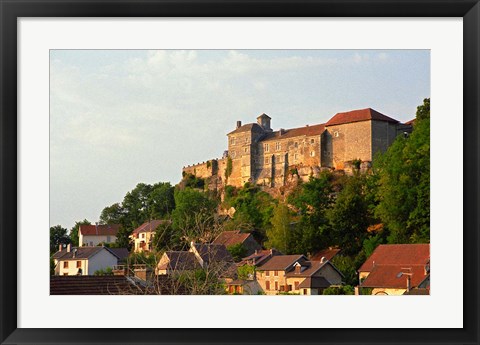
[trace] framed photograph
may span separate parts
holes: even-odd
[[[121,344],[234,343],[391,344],[429,343],[478,344],[479,239],[478,234],[479,1],[377,2],[312,1],[304,2],[254,1],[248,2],[130,1],[81,2],[39,0],[28,2],[2,1],[1,175],[2,179],[0,226],[1,241],[0,340],[2,344],[50,343]],[[47,227],[51,229],[47,254]]]

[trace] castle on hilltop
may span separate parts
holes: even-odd
[[[274,132],[271,127],[271,117],[263,113],[257,117],[257,123],[250,123],[242,125],[241,121],[237,121],[235,130],[228,133],[228,149],[221,159],[216,159],[183,168],[183,175],[190,174],[213,181],[217,187],[221,185],[243,186],[247,182],[273,187],[283,186],[289,174],[296,174],[305,181],[311,176],[317,176],[322,169],[350,170],[354,167],[367,170],[377,152],[384,152],[393,142],[397,135],[411,132],[412,128],[411,122],[403,124],[370,108],[336,114],[326,123],[290,129],[280,129]]]

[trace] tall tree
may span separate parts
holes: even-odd
[[[288,254],[292,253],[291,242],[292,233],[291,224],[292,218],[289,210],[287,206],[283,203],[279,203],[275,208],[273,212],[273,216],[271,220],[272,226],[266,233],[268,239],[266,243],[267,248],[273,248],[277,249],[283,253]]]
[[[423,105],[417,108],[417,117],[413,131],[410,136],[399,136],[383,156],[379,158],[374,166],[376,172],[379,176],[379,187],[378,191],[379,203],[376,209],[376,213],[386,225],[391,233],[388,239],[389,243],[424,243],[429,242],[430,220],[430,117],[429,113],[430,99],[425,99]]]
[[[79,245],[79,237],[78,233],[80,225],[91,225],[91,222],[86,219],[83,219],[85,220],[75,222],[75,224],[70,230],[69,234],[70,240],[73,245],[78,247]]]
[[[330,222],[331,232],[331,238],[334,244],[342,248],[342,252],[347,255],[352,255],[358,253],[362,248],[363,242],[367,235],[367,229],[370,222],[370,218],[366,196],[366,176],[357,172],[353,174],[355,175],[348,178],[342,191],[338,194],[333,207],[327,212],[327,216]]]
[[[70,239],[67,234],[67,229],[62,227],[61,225],[55,225],[57,226],[50,227],[50,254],[52,254],[59,250],[59,245],[61,244],[67,244],[71,242]]]

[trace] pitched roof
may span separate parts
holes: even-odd
[[[299,284],[298,288],[327,288],[332,285],[331,284],[328,280],[323,277],[307,277],[306,279]]]
[[[232,131],[227,134],[227,135],[244,132],[251,131],[260,132],[260,133],[264,131],[260,125],[256,123],[250,123],[239,127]]]
[[[141,286],[133,284],[133,282],[128,280],[125,276],[50,276],[50,295],[115,295],[144,294],[146,293]]]
[[[226,246],[227,247],[234,245],[243,243],[251,234],[247,233],[242,233],[238,230],[233,230],[235,231],[225,231],[219,234],[212,243],[215,244],[222,244]]]
[[[302,264],[302,266],[303,270],[302,270],[298,273],[295,272],[295,270],[291,271],[287,273],[286,274],[287,277],[308,277],[313,275],[314,274],[324,266],[327,262],[327,261],[323,262],[317,261],[307,261]]]
[[[378,112],[376,110],[369,108],[365,109],[353,110],[353,111],[338,113],[331,118],[325,125],[328,126],[344,124],[348,123],[364,121],[371,120],[384,121],[394,123],[400,122],[396,120]]]
[[[196,250],[202,259],[205,263],[216,262],[234,262],[233,258],[228,251],[224,245],[220,244],[207,244],[195,243],[191,245],[194,246]]]
[[[61,260],[70,260],[83,259],[87,259],[95,255],[102,250],[106,250],[114,256],[118,256],[113,253],[105,247],[97,246],[95,247],[74,247],[68,252],[66,248],[61,251],[57,251],[53,256],[54,259]]]
[[[306,256],[299,254],[294,255],[282,255],[274,256],[261,266],[256,269],[260,271],[273,270],[286,270],[298,261],[304,262],[307,261]]]
[[[103,236],[107,235],[108,236],[116,236],[121,226],[120,224],[108,224],[106,225],[80,225],[79,229],[79,233],[80,233],[84,236],[100,235]]]
[[[407,267],[406,265],[424,265],[428,262],[430,255],[430,244],[388,244],[386,245],[379,245],[368,259],[363,264],[358,271],[361,272],[367,272],[372,271],[373,267],[377,265],[403,265]]]
[[[310,258],[311,261],[321,261],[321,260],[323,256],[326,260],[330,260],[340,252],[340,249],[336,248],[330,248],[319,251]]]
[[[250,264],[252,261],[254,265],[258,266],[262,265],[265,261],[276,255],[283,255],[278,250],[274,249],[269,249],[267,250],[257,250],[252,254],[242,259],[242,261],[238,263],[239,266],[247,264]]]
[[[311,136],[320,135],[324,132],[325,128],[325,124],[319,124],[315,125],[289,129],[281,131],[276,131],[269,133],[261,139],[262,142],[271,141],[281,140],[295,137],[304,136]]]
[[[406,125],[413,125],[411,126],[415,125],[416,121],[416,118],[415,118],[413,119],[412,119],[404,123]]]
[[[122,260],[128,257],[129,256],[129,252],[127,248],[107,248],[108,250],[118,257],[119,260]]]
[[[262,118],[266,118],[271,119],[271,117],[264,113],[263,113],[257,117],[257,119]]]
[[[393,288],[402,289],[407,287],[407,276],[404,275],[400,277],[398,277],[399,272],[411,273],[411,288],[416,287],[426,278],[424,267],[424,265],[386,264],[388,265],[376,265],[372,270],[367,277],[361,284],[362,287],[383,288]]]
[[[176,270],[190,270],[197,269],[201,267],[197,260],[195,256],[192,252],[184,251],[168,251],[163,254],[168,258],[168,262],[163,263],[158,265],[158,269],[165,270],[163,269]]]
[[[167,222],[170,222],[167,220],[152,220],[144,223],[137,228],[131,233],[136,234],[143,232],[154,232],[160,224]]]

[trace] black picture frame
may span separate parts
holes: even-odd
[[[28,0],[24,1],[0,0],[1,22],[1,100],[0,132],[1,144],[0,174],[1,180],[0,207],[0,304],[0,343],[5,344],[148,344],[230,344],[297,344],[302,343],[313,344],[479,344],[479,261],[478,186],[479,160],[478,154],[479,112],[479,24],[480,6],[477,0],[422,0],[418,1],[352,0],[178,0],[118,0],[106,1],[70,0]],[[463,81],[464,157],[463,224],[464,251],[463,262],[464,272],[463,293],[464,327],[459,329],[274,329],[145,329],[70,329],[29,329],[17,328],[17,250],[16,242],[17,226],[17,17],[165,17],[179,16],[184,17],[357,17],[463,17]],[[454,283],[451,292],[456,293]],[[452,114],[453,119],[461,114]]]

